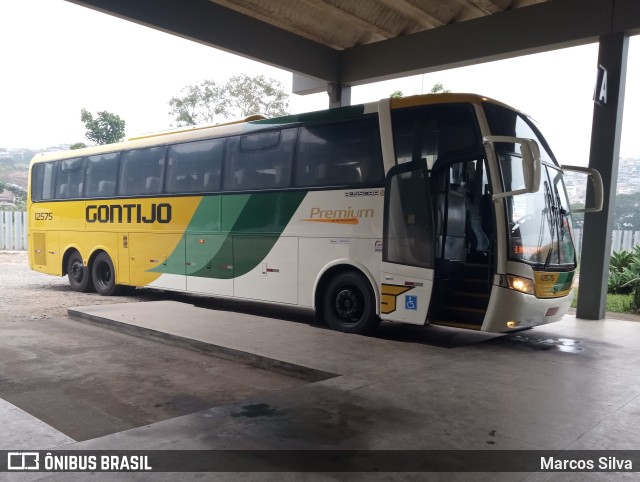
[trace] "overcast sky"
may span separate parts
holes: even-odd
[[[281,81],[289,93],[291,88],[290,73],[125,21],[59,0],[0,0],[0,147],[15,148],[21,147],[42,148],[58,144],[84,141],[84,127],[80,120],[80,109],[85,108],[93,112],[104,110],[117,114],[126,121],[127,136],[171,128],[168,100],[179,93],[182,87],[209,78],[220,82],[240,73],[263,74]],[[535,118],[562,164],[587,164],[597,60],[597,44],[579,47],[352,88],[352,103],[376,101],[399,89],[406,95],[428,92],[433,84],[440,82],[454,92],[471,92],[493,97],[525,112]],[[636,36],[631,41],[621,156],[640,158],[640,42]],[[291,96],[290,107],[292,113],[323,109],[329,105],[326,93],[309,96]]]

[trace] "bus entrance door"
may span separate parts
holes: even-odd
[[[395,166],[390,170],[386,181],[382,273],[380,290],[381,294],[381,319],[417,324],[425,324],[430,301],[434,276],[434,234],[432,205],[426,163],[423,159]]]
[[[493,251],[494,227],[491,214],[492,206],[486,163],[481,159],[469,159],[462,161],[449,162],[432,169],[430,179],[437,203],[435,229],[436,249],[434,289],[434,299],[428,315],[431,323],[477,330],[481,329],[490,299],[493,277]]]

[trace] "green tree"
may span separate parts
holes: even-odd
[[[213,123],[223,119],[243,117],[255,114],[260,114],[270,117],[288,115],[288,95],[280,82],[262,75],[258,76],[250,76],[246,74],[232,77],[225,83],[220,84],[212,80],[205,80],[199,83],[182,88],[180,96],[172,97],[169,102],[170,114],[174,119],[177,126]]]
[[[431,89],[430,93],[449,93],[452,91],[448,90],[445,90],[443,84],[439,82],[437,82]]]
[[[86,144],[82,142],[72,144],[69,148],[70,150],[74,150],[86,148],[87,146]]]
[[[617,195],[615,199],[614,214],[614,229],[623,230],[640,230],[640,192]]]
[[[571,216],[573,222],[573,226],[578,229],[582,229],[584,226],[584,213],[580,212],[581,213],[572,213]],[[570,206],[570,211],[578,209],[582,209],[586,206],[582,203],[571,203]]]
[[[0,180],[0,194],[6,190],[13,193],[15,202],[15,209],[19,210],[23,210],[26,208],[26,204],[27,190],[17,185]]]
[[[183,95],[171,98],[169,102],[171,109],[170,114],[174,117],[175,121],[178,126],[214,123],[218,119],[225,116],[224,97],[223,87],[217,84],[212,80],[205,80],[200,83],[184,87],[181,91]]]
[[[395,90],[390,96],[390,98],[402,98],[404,95],[402,91],[398,90]]]
[[[81,109],[81,121],[84,123],[87,130],[85,135],[88,140],[99,145],[109,144],[122,141],[125,136],[125,121],[115,114],[104,111],[98,112],[95,119],[92,114],[85,109]]]

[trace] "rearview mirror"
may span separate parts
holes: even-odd
[[[563,165],[561,170],[572,172],[585,173],[592,183],[594,195],[594,205],[590,207],[570,209],[572,213],[598,212],[602,210],[603,204],[603,185],[600,173],[595,169],[586,167],[578,166]]]
[[[498,193],[493,193],[493,198],[497,199],[521,194],[537,192],[539,188],[540,184],[541,167],[540,152],[537,142],[535,140],[510,136],[485,136],[483,140],[488,151],[495,153],[493,144],[498,143],[518,144],[520,148],[520,155],[522,159],[522,168],[524,183],[524,187],[516,190]]]

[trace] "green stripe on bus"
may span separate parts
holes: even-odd
[[[169,258],[166,266],[161,265],[150,271],[156,272],[222,279],[230,279],[247,273],[261,263],[274,246],[306,195],[306,191],[291,191],[248,194],[230,194],[222,196],[204,197],[193,216],[181,241]],[[186,259],[190,264],[185,271],[178,271],[173,267],[182,265],[179,261],[185,258],[186,249]],[[221,230],[215,233],[214,226],[220,226]]]
[[[569,272],[560,273],[560,274],[554,287],[554,292],[560,292],[568,290],[571,288],[572,282],[574,275],[574,270]]]

